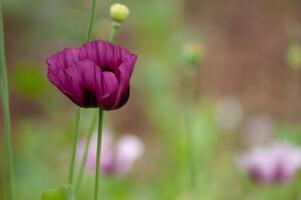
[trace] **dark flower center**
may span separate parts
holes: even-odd
[[[97,99],[95,93],[86,88],[83,89],[83,94],[84,104],[86,105],[90,105],[97,106]]]
[[[115,71],[112,67],[104,66],[102,68],[103,73],[104,72],[112,72],[114,74]]]

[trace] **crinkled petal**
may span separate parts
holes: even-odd
[[[105,109],[110,106],[110,102],[115,99],[116,93],[118,86],[117,80],[113,73],[105,72],[103,73],[100,68],[90,61],[80,61],[72,66],[65,70],[60,71],[58,77],[57,81],[53,81],[53,84],[57,86],[60,90],[76,104],[82,107],[102,107]]]
[[[72,66],[76,63],[79,62],[78,55],[79,50],[77,49],[73,49],[67,48],[47,58],[46,62],[48,65],[48,78],[51,80],[56,81],[56,80],[58,77],[59,72],[62,70],[64,70]]]
[[[119,108],[123,106],[127,101],[129,97],[130,93],[130,79],[136,62],[137,56],[133,54],[132,54],[128,56],[128,60],[120,65],[119,70],[119,80],[120,80],[118,93],[116,98],[118,99],[118,102],[115,103],[117,103],[116,108]]]
[[[82,60],[89,60],[93,62],[97,65],[103,69],[101,70],[115,72],[118,67],[122,62],[121,57],[121,53],[122,49],[116,45],[113,44],[109,42],[103,41],[94,41],[83,45],[80,49],[79,54],[79,58]]]
[[[116,97],[118,89],[118,82],[116,76],[111,72],[103,72],[104,81],[103,82],[103,89],[102,87],[103,93],[104,94],[99,101],[99,105],[103,108],[101,109],[108,110],[115,109],[115,107],[111,105],[115,105]]]

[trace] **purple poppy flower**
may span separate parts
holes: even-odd
[[[132,167],[135,161],[143,154],[144,150],[144,146],[141,140],[135,136],[130,134],[125,135],[115,142],[112,135],[109,131],[105,129],[103,133],[101,151],[101,158],[100,167],[103,175],[112,175],[123,176],[127,174]],[[97,142],[97,132],[92,137],[90,146],[88,151],[87,158],[86,168],[88,172],[94,173],[95,169],[96,156]],[[81,161],[85,149],[86,141],[82,139],[79,143],[79,149],[77,155],[78,161]]]
[[[137,57],[136,55],[131,53],[127,50],[111,43],[106,41],[92,41],[79,48],[67,48],[49,57],[46,61],[48,65],[48,79],[72,101],[79,106],[87,108],[94,107],[100,107],[105,110],[109,110],[118,109],[126,103],[129,97],[130,89],[130,80]]]
[[[282,142],[280,143],[275,143],[266,147],[258,147],[242,155],[238,159],[238,164],[243,170],[247,172],[252,179],[257,182],[264,183],[283,183],[292,180],[295,174],[301,167],[301,148]]]

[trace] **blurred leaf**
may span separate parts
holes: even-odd
[[[290,67],[294,70],[299,70],[301,66],[301,47],[298,43],[294,43],[290,45],[289,44],[287,55],[287,61]]]
[[[288,141],[295,144],[301,145],[301,138],[300,131],[301,133],[301,128],[299,124],[289,124],[283,123],[285,124],[280,124],[277,130],[277,134],[278,138]]]
[[[75,198],[74,192],[73,188],[69,185],[63,185],[55,189],[51,189],[45,192],[43,192],[40,199],[43,200],[70,200],[70,199],[74,200]]]
[[[26,63],[22,63],[17,66],[13,71],[13,82],[14,86],[18,93],[22,94],[22,95],[31,97],[35,97],[42,94],[45,90],[46,88],[46,79],[44,74],[31,64]]]

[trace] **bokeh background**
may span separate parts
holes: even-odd
[[[132,81],[131,97],[126,106],[119,110],[105,113],[105,127],[115,133],[116,137],[129,133],[136,135],[144,142],[145,152],[126,176],[109,175],[101,178],[101,193],[106,199],[131,200],[187,200],[192,199],[191,170],[189,158],[191,144],[187,144],[185,138],[190,135],[194,136],[196,166],[199,198],[203,200],[264,199],[300,199],[301,177],[296,176],[287,183],[260,184],[253,181],[235,163],[239,154],[257,145],[266,145],[278,139],[301,146],[300,105],[300,54],[288,61],[290,44],[298,46],[301,41],[301,2],[297,0],[230,0],[226,1],[212,0],[122,0],[118,2],[127,4],[131,11],[130,16],[120,30],[116,43],[137,53],[139,57]],[[41,192],[67,182],[68,165],[71,151],[72,135],[76,107],[52,85],[47,81],[45,58],[64,47],[79,47],[84,40],[89,13],[89,0],[10,0],[5,2],[4,12],[6,49],[9,71],[17,195],[17,199],[39,199]],[[107,39],[111,30],[109,10],[112,0],[99,0],[96,21],[93,33],[93,39]],[[185,48],[187,44],[201,46],[201,62],[194,70],[185,61]],[[86,172],[78,199],[91,199],[93,194],[93,175]],[[1,151],[0,176],[0,199],[5,199],[5,161],[2,147]],[[85,112],[80,138],[86,138],[93,110],[89,109]],[[188,105],[194,107],[193,131],[185,126],[185,111]],[[197,78],[195,103],[188,102],[187,98],[194,87],[191,83],[191,69]]]

